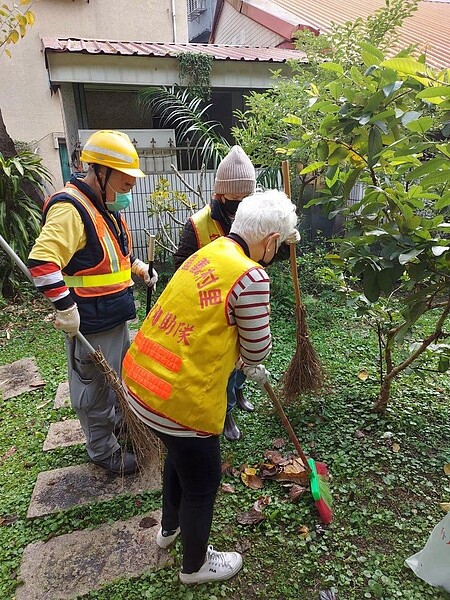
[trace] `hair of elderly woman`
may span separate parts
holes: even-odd
[[[248,243],[259,243],[267,236],[274,233],[279,233],[281,243],[293,232],[297,222],[296,206],[290,200],[285,193],[274,189],[270,189],[263,192],[257,192],[243,199],[239,204],[230,233],[234,233],[240,236]]]

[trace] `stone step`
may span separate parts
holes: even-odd
[[[82,429],[78,419],[68,419],[55,423],[51,423],[48,433],[43,445],[43,451],[47,451],[62,447],[66,447],[78,444],[84,444],[86,440]]]
[[[0,392],[5,400],[15,397],[25,392],[33,391],[43,387],[45,383],[40,374],[35,358],[31,357],[22,359],[0,367]]]
[[[101,502],[123,494],[138,494],[146,491],[157,490],[161,488],[161,469],[160,458],[155,456],[154,460],[142,468],[139,473],[122,477],[111,474],[102,468],[90,463],[47,471],[39,473],[33,492],[26,518],[32,518],[44,515],[93,502]]]
[[[156,511],[144,516],[137,516],[125,521],[102,525],[94,530],[78,531],[52,538],[45,542],[32,543],[25,548],[18,578],[24,583],[15,590],[15,600],[68,600],[97,589],[106,583],[119,578],[137,577],[148,571],[172,563],[173,560],[167,550],[160,549],[156,544],[155,540],[161,517],[160,512]]]
[[[54,409],[70,407],[71,405],[70,400],[69,383],[66,381],[59,384],[56,393],[54,401]]]

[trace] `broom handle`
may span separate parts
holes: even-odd
[[[295,243],[290,244],[290,264],[293,283],[295,297],[297,309],[299,309],[302,307],[302,303],[299,283],[297,263],[296,260],[296,247]],[[284,193],[291,199],[290,171],[289,173],[289,161],[283,161],[281,166],[282,170]]]
[[[155,249],[155,235],[150,234],[148,240],[148,254],[149,272],[149,276],[152,277],[153,267],[154,263]],[[151,300],[152,296],[153,286],[147,287],[146,316],[150,312],[151,306]]]
[[[268,381],[264,384],[264,388],[267,393],[272,401],[283,424],[288,434],[290,439],[303,463],[306,470],[308,474],[311,474],[311,468],[309,464],[306,456],[303,451],[299,441],[284,411],[282,406],[269,382]]]
[[[0,245],[9,257],[11,258],[30,281],[34,286],[34,282],[30,272],[25,264],[9,245],[4,238],[0,234]],[[83,345],[90,354],[94,354],[95,350],[85,337],[79,332],[76,335],[77,338]]]

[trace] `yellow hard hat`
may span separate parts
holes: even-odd
[[[139,158],[136,149],[128,136],[123,132],[112,130],[101,130],[92,134],[87,141],[81,153],[81,161],[90,164],[99,164],[124,173],[134,177],[145,177],[145,173],[139,168]]]

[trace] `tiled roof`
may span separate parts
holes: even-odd
[[[405,47],[411,44],[417,44],[421,50],[426,50],[429,65],[440,67],[450,67],[450,3],[423,0],[419,4],[418,9],[412,16],[405,20],[400,32],[400,39],[398,47]],[[283,9],[292,14],[291,23],[295,26],[306,26],[322,32],[327,31],[333,22],[340,24],[358,17],[366,17],[385,5],[384,0],[328,0],[324,1],[316,0],[271,0],[270,4]]]
[[[269,48],[225,45],[207,44],[187,44],[138,42],[130,41],[118,41],[72,38],[59,38],[43,37],[42,42],[45,50],[55,52],[68,52],[94,54],[102,54],[130,56],[174,57],[183,52],[197,52],[212,55],[215,60],[248,61],[271,62],[282,63],[293,59],[304,60],[304,53],[296,50],[270,47]]]

